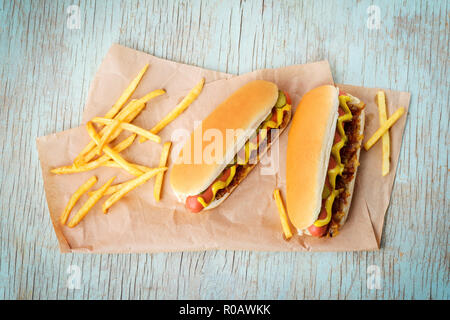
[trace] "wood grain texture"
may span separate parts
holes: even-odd
[[[380,29],[367,29],[368,9],[373,1],[99,1],[20,1],[0,0],[0,299],[205,299],[210,298],[247,299],[449,299],[448,217],[449,209],[448,155],[449,133],[449,1],[376,1],[381,17]],[[241,251],[219,251],[186,253],[85,255],[81,254],[60,254],[46,205],[35,142],[36,137],[78,126],[90,82],[107,50],[113,41],[164,58],[239,75],[258,68],[273,67],[329,59],[336,82],[409,91],[412,97],[394,189],[386,219],[381,251],[377,252],[328,253],[264,253]],[[381,269],[381,290],[367,289],[368,269],[371,264]],[[69,265],[78,265],[82,271],[80,289],[68,289]],[[81,29],[69,29],[67,9],[71,4],[80,7]]]

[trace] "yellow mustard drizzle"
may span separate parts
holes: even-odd
[[[270,120],[264,122],[261,129],[274,128],[276,128],[280,126],[282,122],[283,118],[283,113],[284,111],[288,111],[291,109],[291,105],[287,104],[281,108],[276,108],[277,116],[277,122]]]
[[[278,128],[282,124],[284,111],[291,111],[291,105],[287,104],[281,108],[276,108],[276,112],[277,122],[270,120],[272,117],[272,113],[267,117],[270,119],[263,122],[259,131],[259,141],[263,141],[267,137],[267,133],[268,129]],[[258,149],[258,144],[253,143],[249,140],[244,146],[245,150],[245,159],[241,159],[238,154],[238,164],[243,165],[247,164],[251,153]]]
[[[213,197],[211,198],[211,202],[207,204],[201,196],[197,198],[199,203],[201,203],[203,207],[205,207],[209,205],[215,198],[217,192],[222,189],[228,186],[231,182],[236,172],[236,164],[229,168],[231,169],[230,174],[227,179],[226,181],[217,181],[212,185],[212,189]]]
[[[248,141],[244,146],[244,158],[246,159],[242,159],[238,154],[237,159],[237,164],[241,165],[245,165],[248,162],[250,154],[251,153],[250,148],[254,149],[253,148],[253,144],[250,144]]]
[[[345,110],[345,114],[339,117],[338,118],[337,128],[339,133],[341,137],[341,141],[332,146],[332,155],[336,162],[336,166],[328,171],[328,177],[330,184],[332,188],[328,193],[322,193],[327,195],[325,202],[325,207],[327,214],[325,218],[318,220],[314,221],[314,226],[319,227],[325,226],[331,221],[332,213],[332,208],[335,197],[340,193],[340,190],[335,190],[336,182],[337,175],[342,175],[344,168],[344,166],[341,161],[340,152],[341,148],[346,144],[348,139],[344,131],[343,122],[352,120],[352,114],[346,102],[350,101],[350,96],[339,96],[339,104],[341,108]]]
[[[341,164],[340,151],[342,148],[346,143],[348,139],[345,133],[343,125],[343,122],[349,121],[352,119],[352,115],[350,110],[347,104],[348,101],[350,101],[350,97],[346,96],[339,96],[340,107],[345,110],[345,114],[339,117],[338,119],[337,128],[339,133],[341,137],[341,141],[335,144],[332,149],[332,154],[336,160],[337,164]]]
[[[276,108],[277,116],[277,122],[270,120],[272,117],[272,113],[268,115],[268,120],[264,121],[259,132],[260,136],[258,141],[262,141],[267,137],[267,128],[276,128],[280,126],[283,120],[284,111],[291,111],[291,105],[287,104],[281,108]],[[219,181],[215,182],[212,186],[212,190],[213,196],[210,203],[206,203],[204,199],[200,196],[197,197],[198,202],[204,207],[207,207],[215,198],[217,192],[222,189],[228,186],[231,182],[234,177],[236,170],[237,165],[230,166],[231,171],[229,176],[226,181]],[[244,146],[245,150],[245,159],[241,159],[238,155],[238,165],[244,165],[248,163],[251,152],[258,149],[258,143],[254,143],[248,140]]]
[[[346,138],[345,132],[343,126],[343,122],[349,121],[352,120],[352,114],[347,104],[347,102],[351,100],[349,96],[339,96],[339,102],[340,107],[344,109],[345,114],[339,117],[337,125],[339,132],[341,136]]]
[[[330,184],[333,191],[335,188],[335,184],[337,175],[341,175],[344,169],[342,164],[338,165],[336,165],[336,167],[328,171],[328,176]]]
[[[345,135],[345,140],[343,136],[341,140],[333,146],[331,151],[333,156],[335,159],[337,163],[341,163],[340,151],[344,146],[346,144],[347,138]]]
[[[330,222],[331,218],[331,214],[333,203],[335,198],[339,193],[341,191],[337,190],[333,190],[330,195],[326,200],[325,204],[325,208],[327,213],[327,216],[323,219],[318,220],[313,224],[317,227],[321,227],[326,225]]]

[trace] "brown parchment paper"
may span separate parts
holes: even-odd
[[[272,197],[273,189],[279,187],[285,196],[285,159],[287,143],[287,129],[262,162],[278,158],[279,171],[272,175],[262,175],[259,164],[224,203],[218,207],[200,214],[191,214],[184,209],[184,205],[177,202],[169,183],[170,167],[164,182],[161,201],[157,204],[153,198],[153,180],[134,190],[112,207],[106,216],[101,211],[101,200],[78,226],[72,229],[60,225],[58,219],[72,193],[94,173],[100,179],[95,188],[100,186],[113,175],[117,176],[116,183],[133,178],[123,170],[112,168],[99,168],[89,172],[58,176],[49,173],[52,167],[70,164],[89,139],[84,126],[38,138],[37,143],[49,211],[62,252],[156,252],[222,249],[274,251],[336,251],[373,250],[379,247],[384,217],[390,197],[406,119],[404,115],[391,130],[391,174],[381,178],[381,144],[377,144],[366,154],[363,150],[349,219],[338,237],[331,239],[317,239],[296,236],[288,242],[283,239],[278,213]],[[201,120],[232,92],[247,82],[256,79],[270,80],[289,93],[295,107],[305,92],[319,85],[333,83],[329,65],[326,61],[277,69],[261,70],[239,76],[232,76],[168,61],[118,45],[113,45],[101,65],[92,83],[83,120],[105,113],[126,86],[145,63],[151,64],[134,96],[141,96],[151,90],[163,87],[168,93],[151,101],[134,123],[149,129],[170,110],[202,76],[207,82],[202,93],[186,112],[159,133],[163,141],[170,140],[175,129],[183,128],[190,132],[197,121]],[[148,141],[142,144],[136,142],[122,154],[127,160],[148,166],[157,166],[162,146]],[[343,85],[343,89],[366,102],[367,125],[365,135],[369,136],[378,126],[378,114],[374,98],[377,90]],[[408,108],[410,94],[386,90],[389,115],[400,105]],[[183,142],[179,139],[173,143],[171,156],[175,157]],[[87,198],[83,197],[72,212],[77,210]]]

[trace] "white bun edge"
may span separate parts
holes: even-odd
[[[292,110],[290,110],[288,114],[288,118],[286,124],[284,128],[279,129],[278,133],[271,141],[266,147],[264,151],[260,154],[259,159],[265,155],[270,148],[279,138],[284,131],[288,126],[292,116]],[[229,192],[223,195],[220,199],[212,201],[209,205],[202,210],[203,211],[210,210],[218,206],[229,197],[234,190],[239,186],[240,182],[232,187]],[[185,203],[188,195],[183,195],[175,193],[176,196],[179,202]],[[246,173],[243,179],[248,175],[259,162],[259,161],[250,167]],[[247,140],[252,136],[250,135]],[[260,125],[263,122],[261,121]],[[216,179],[215,177],[213,181]]]
[[[349,195],[345,204],[343,208],[344,215],[339,224],[340,229],[346,222],[351,205],[356,177],[358,170],[359,164],[355,171],[353,179],[350,182],[348,186],[348,191]],[[359,121],[360,119],[359,135],[363,136],[365,121],[365,113],[364,108],[360,114]],[[345,94],[351,98],[351,104],[359,104],[361,100],[349,94]],[[297,229],[298,235],[307,235],[311,236],[310,232],[306,229]],[[360,142],[360,146],[357,151],[357,162],[359,163],[362,140]],[[330,153],[331,156],[331,150]],[[334,139],[334,134],[333,137]]]
[[[226,154],[223,162],[217,170],[215,175],[208,182],[208,183],[203,186],[201,190],[207,189],[214,181],[217,177],[226,167],[233,159],[236,154],[245,144],[248,139],[250,139],[259,126],[268,116],[272,111],[270,108],[269,112],[259,119],[256,119],[250,128],[246,129],[242,135],[238,138],[233,148],[230,149]],[[189,194],[179,193],[172,188],[177,198],[181,202],[185,202],[187,197],[192,196],[198,194],[198,193],[193,194]]]
[[[327,175],[327,170],[331,154],[337,123],[339,115],[338,111],[339,107],[339,90],[340,89],[336,88],[336,93],[335,98],[333,103],[334,111],[331,116],[327,125],[328,129],[326,136],[322,144],[322,152],[320,156],[320,169],[318,176],[317,185],[321,187],[316,190],[316,204],[314,212],[316,217],[314,221],[318,219],[321,210],[322,204],[322,198],[323,188],[325,184],[325,179]]]

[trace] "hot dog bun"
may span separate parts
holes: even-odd
[[[355,157],[349,162],[349,166],[354,167],[354,173],[352,178],[346,186],[346,190],[347,196],[346,200],[340,211],[342,215],[341,219],[337,221],[334,220],[331,224],[329,231],[330,236],[336,236],[340,228],[345,224],[350,210],[356,178],[357,173],[359,165],[359,161],[363,134],[365,122],[365,113],[364,109],[362,109],[357,119],[358,123],[358,130],[357,136],[361,137],[358,143],[357,141],[358,146]],[[349,94],[345,94],[351,97],[351,102],[347,104],[352,104],[356,105],[361,104],[361,101],[357,98]],[[304,234],[311,235],[307,228],[303,230],[299,229],[298,232],[300,235]]]
[[[236,91],[221,104],[203,120],[202,125],[195,129],[181,151],[171,171],[170,182],[173,190],[180,201],[184,203],[188,196],[199,194],[209,186],[233,159],[237,151],[241,149],[245,143],[271,111],[278,98],[278,86],[270,81],[257,80],[248,83]],[[228,141],[219,142],[223,145],[222,154],[218,154],[214,159],[203,159],[204,155],[209,153],[204,150],[215,141],[202,141],[203,134],[207,131],[220,133],[222,138],[226,141],[227,133],[227,129],[237,130],[233,138]],[[195,145],[193,139],[197,140]]]
[[[337,122],[339,102],[338,97],[338,89],[331,85],[325,85],[311,90],[303,96],[294,115],[288,137],[287,160],[286,159],[287,209],[290,220],[299,231],[305,229],[312,225],[317,219],[321,210],[323,189]]]
[[[225,200],[229,197],[243,179],[256,167],[257,163],[247,166],[245,171],[240,175],[240,179],[234,183],[230,190],[222,197],[211,202],[204,210],[209,210],[214,208],[221,204]],[[291,111],[287,111],[284,117],[283,123],[275,135],[273,135],[270,143],[266,145],[266,147],[262,150],[260,150],[259,157],[260,158],[264,156],[272,145],[277,140],[289,123],[291,116]]]
[[[346,221],[350,207],[356,178],[364,127],[364,104],[357,98],[349,94],[342,93],[343,97],[341,107],[342,117],[345,117],[345,107],[351,114],[350,120],[347,118],[345,126],[345,144],[338,149],[340,155],[339,162],[342,167],[338,174],[341,177],[334,180],[339,193],[332,204],[331,219],[329,223],[321,226],[313,226],[324,207],[322,195],[324,189],[325,181],[329,182],[328,167],[333,144],[338,145],[339,141],[335,142],[336,125],[339,112],[339,90],[332,86],[322,86],[309,91],[301,100],[294,117],[288,138],[287,161],[287,206],[289,218],[300,234],[319,236],[325,235],[334,236],[338,234],[340,228]],[[338,137],[342,136],[339,132]]]

